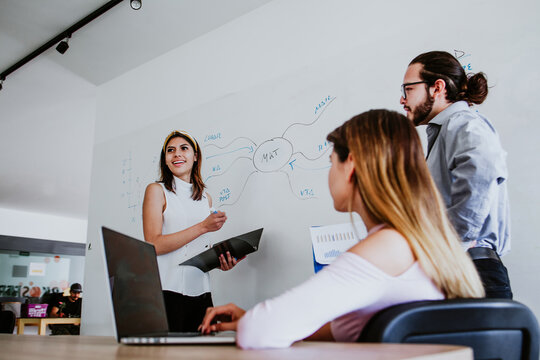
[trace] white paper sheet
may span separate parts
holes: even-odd
[[[346,223],[344,224],[340,224],[324,226],[311,226],[310,230],[315,260],[317,263],[324,265],[330,264],[337,256],[346,251],[367,235],[363,224],[356,224]]]

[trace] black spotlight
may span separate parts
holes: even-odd
[[[67,50],[69,47],[68,41],[70,37],[69,36],[63,40],[57,45],[56,49],[60,54],[64,54]]]
[[[0,80],[0,92],[2,90],[3,86],[3,81],[5,80]]]
[[[142,6],[142,0],[130,0],[130,4],[131,8],[135,10],[139,10]]]

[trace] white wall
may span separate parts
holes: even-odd
[[[28,212],[9,209],[0,208],[0,231],[2,235],[24,237],[46,240],[51,240],[72,242],[79,243],[86,243],[87,238],[86,234],[88,221],[86,219],[72,218],[41,213]]]
[[[60,55],[53,48],[29,62],[7,77],[3,84],[3,89],[0,93],[0,164],[1,168],[0,195],[0,208],[53,215],[84,220],[87,220],[88,201],[96,109],[96,86],[65,69],[54,61]],[[2,42],[15,41],[4,34],[0,34]],[[31,223],[26,223],[27,227],[32,228]],[[64,56],[70,56],[68,51]]]
[[[181,129],[200,128],[189,122],[204,121],[210,128],[231,126],[258,133],[262,138],[271,131],[295,120],[287,110],[300,112],[295,103],[314,108],[317,103],[315,93],[335,95],[340,102],[332,124],[340,123],[355,113],[378,107],[398,109],[399,87],[408,62],[420,52],[436,49],[466,51],[474,71],[485,71],[493,87],[487,102],[478,109],[492,119],[509,154],[510,180],[509,187],[512,204],[514,250],[504,259],[509,270],[516,299],[528,304],[539,316],[540,283],[531,281],[532,275],[540,272],[540,249],[534,235],[540,232],[537,209],[540,199],[535,180],[540,174],[534,155],[540,150],[536,139],[540,126],[535,120],[540,76],[536,63],[540,53],[538,16],[540,5],[534,0],[522,0],[515,3],[458,1],[447,7],[428,1],[393,1],[382,4],[353,1],[295,1],[277,0],[261,8],[100,87],[98,93],[96,133],[93,165],[88,240],[95,250],[87,252],[85,285],[87,290],[83,312],[83,334],[113,335],[109,303],[103,295],[108,293],[98,227],[108,222],[117,230],[142,238],[142,228],[129,220],[133,214],[114,214],[114,221],[103,214],[111,194],[104,187],[107,181],[113,182],[119,176],[104,171],[107,152],[122,151],[114,143],[124,144],[132,137],[140,141],[141,133],[149,132],[148,142],[155,142],[154,130],[158,129],[164,136],[166,127],[175,124]],[[312,204],[314,211],[297,213],[280,205],[281,192],[277,198],[265,197],[252,188],[249,193],[258,196],[242,204],[250,220],[259,208],[260,218],[256,221],[272,229],[256,258],[259,262],[247,261],[229,274],[212,274],[216,304],[235,300],[245,307],[277,294],[311,274],[308,236],[283,238],[279,225],[294,218],[301,220],[301,226],[324,223],[323,211],[327,211],[331,223],[339,219],[332,211],[328,196]],[[230,223],[241,225],[242,208],[231,208]],[[261,181],[273,194],[278,193],[275,177]],[[236,285],[235,276],[242,278],[242,286]],[[256,99],[257,95],[265,96],[266,102]],[[214,116],[204,120],[203,114]]]
[[[77,76],[50,59],[60,55],[53,49],[39,56],[8,76],[0,93],[0,164],[1,168],[0,207],[0,234],[5,235],[82,243],[86,242],[88,202],[93,141],[96,106],[96,86]],[[20,46],[20,51],[24,51],[24,45],[7,34],[0,34],[1,41]],[[73,209],[71,213],[66,214],[65,208]],[[27,203],[35,204],[31,209]]]

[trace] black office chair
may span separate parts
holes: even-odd
[[[359,342],[416,343],[447,344],[469,346],[473,349],[475,359],[490,359],[515,360],[520,359],[539,360],[539,328],[538,323],[534,315],[528,307],[516,301],[504,299],[454,299],[450,300],[411,302],[393,306],[380,311],[369,320],[360,335]]]
[[[15,315],[12,311],[6,310],[0,310],[0,333],[5,333],[12,334],[14,330],[16,318]]]

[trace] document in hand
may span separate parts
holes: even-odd
[[[314,270],[317,272],[330,263],[338,256],[357,243],[361,239],[368,235],[362,222],[355,225],[351,223],[340,224],[323,226],[311,226],[310,230],[312,241],[314,264]]]
[[[229,251],[231,255],[237,259],[240,259],[244,257],[248,254],[258,250],[260,239],[264,228],[262,228],[240,235],[231,238],[220,242],[213,245],[213,247],[178,265],[187,265],[194,266],[205,272],[207,272],[215,268],[220,268],[219,256],[223,253],[226,257],[226,252]]]

